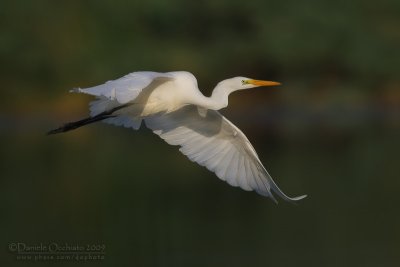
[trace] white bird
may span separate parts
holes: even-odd
[[[276,82],[257,80],[244,77],[236,77],[219,82],[213,91],[211,97],[204,96],[199,90],[196,79],[191,73],[182,71],[163,73],[143,71],[145,72],[134,72],[115,80],[109,81],[104,84],[84,89],[78,88],[71,91],[95,96],[97,100],[90,102],[90,117],[76,122],[68,123],[58,129],[52,130],[48,134],[65,132],[93,122],[99,121],[135,129],[139,129],[142,121],[155,133],[171,145],[180,145],[179,150],[191,160],[213,172],[222,180],[233,186],[249,191],[254,190],[259,194],[268,197],[277,202],[272,192],[287,201],[296,201],[306,197],[306,195],[290,198],[281,191],[262,164],[255,150],[242,131],[217,111],[228,106],[228,95],[235,91],[253,88],[260,86],[269,86],[280,85]]]

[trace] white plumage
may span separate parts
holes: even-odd
[[[243,77],[237,77],[220,82],[214,90],[211,97],[206,97],[199,91],[195,77],[189,72],[171,72],[167,73],[147,72],[134,72],[119,79],[107,82],[101,85],[85,89],[73,89],[74,92],[84,93],[96,96],[97,100],[90,103],[91,118],[79,122],[79,126],[70,127],[73,123],[52,133],[65,131],[79,127],[85,124],[100,120],[115,125],[138,129],[143,119],[146,125],[169,144],[181,146],[179,150],[191,160],[212,171],[222,180],[233,186],[237,186],[248,191],[253,190],[276,201],[272,192],[287,201],[297,201],[306,196],[291,198],[285,195],[274,182],[260,161],[255,150],[246,137],[239,129],[217,111],[228,105],[228,95],[234,91],[262,86],[278,85],[280,83],[256,80]]]

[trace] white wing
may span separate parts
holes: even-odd
[[[305,196],[290,198],[282,192],[272,179],[260,161],[254,149],[244,134],[235,126],[218,112],[213,110],[209,110],[204,114],[200,114],[196,106],[190,105],[182,108],[174,112],[158,116],[149,117],[145,119],[146,125],[169,144],[181,146],[180,151],[193,161],[216,173],[218,177],[233,186],[238,186],[245,190],[249,191],[254,190],[263,196],[267,196],[276,201],[270,190],[285,200],[294,201],[304,198]]]
[[[143,72],[134,72],[127,75],[121,78],[114,80],[109,81],[101,85],[84,89],[78,88],[72,90],[73,92],[84,93],[92,95],[99,97],[104,97],[109,100],[118,102],[120,104],[124,104],[129,102],[135,99],[139,95],[142,90],[151,84],[154,80],[159,79],[172,79],[175,77],[173,75],[166,73],[162,73],[142,71]]]
[[[143,72],[134,72],[118,79],[109,81],[101,85],[84,89],[78,88],[71,91],[73,92],[84,93],[96,96],[96,100],[90,102],[90,115],[95,116],[103,112],[134,100],[142,91],[154,81],[163,79],[167,80],[175,78],[174,76],[168,73],[162,73],[142,71]],[[135,129],[139,129],[141,124],[141,120],[132,118],[128,116],[119,116],[117,117],[104,120],[103,122]]]

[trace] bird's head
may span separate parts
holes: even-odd
[[[234,90],[250,89],[251,88],[263,86],[276,86],[281,84],[278,82],[271,81],[259,80],[243,77],[233,77],[235,78],[228,79],[221,82],[225,86],[229,87]]]

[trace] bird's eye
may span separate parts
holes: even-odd
[[[241,81],[242,85],[245,85],[247,83],[245,82],[247,81],[243,80]]]

